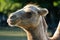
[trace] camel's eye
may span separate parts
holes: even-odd
[[[26,15],[27,18],[31,18],[32,17],[32,13],[31,12],[27,12]]]

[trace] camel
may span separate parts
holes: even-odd
[[[60,24],[59,22],[59,26],[58,26],[56,31],[54,35],[52,36],[54,37],[48,37],[47,32],[47,28],[48,26],[45,20],[46,15],[48,14],[48,10],[45,8],[38,7],[38,6],[33,4],[29,4],[27,5],[21,9],[16,11],[16,12],[11,13],[8,18],[7,21],[7,22],[11,27],[16,26],[23,29],[26,33],[27,35],[27,39],[30,40],[60,40]]]

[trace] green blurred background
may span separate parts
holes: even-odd
[[[57,26],[60,19],[60,0],[0,0],[0,40],[27,40],[26,34],[22,29],[15,27],[11,28],[13,27],[8,26],[7,21],[8,15],[13,12],[24,7],[26,5],[30,3],[38,4],[40,7],[47,8],[49,11],[49,13],[46,17],[46,21],[49,27],[48,26],[48,30],[49,34],[48,32],[49,36],[52,36],[53,35],[55,31]]]

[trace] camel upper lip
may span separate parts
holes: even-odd
[[[13,21],[9,19],[8,18],[7,23],[10,25],[15,25],[17,23]]]
[[[14,20],[9,19],[8,18],[7,23],[14,23]]]
[[[15,22],[19,20],[16,20],[19,18],[15,19],[7,19],[7,23],[13,24],[17,23]]]

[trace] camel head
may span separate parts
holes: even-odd
[[[27,5],[21,9],[16,11],[16,12],[11,13],[9,16],[7,21],[10,26],[17,26],[23,28],[27,28],[25,29],[30,28],[32,28],[30,27],[34,28],[38,25],[40,20],[41,20],[40,17],[41,16],[45,17],[48,13],[48,10],[45,8],[41,8],[36,5],[30,4]]]

